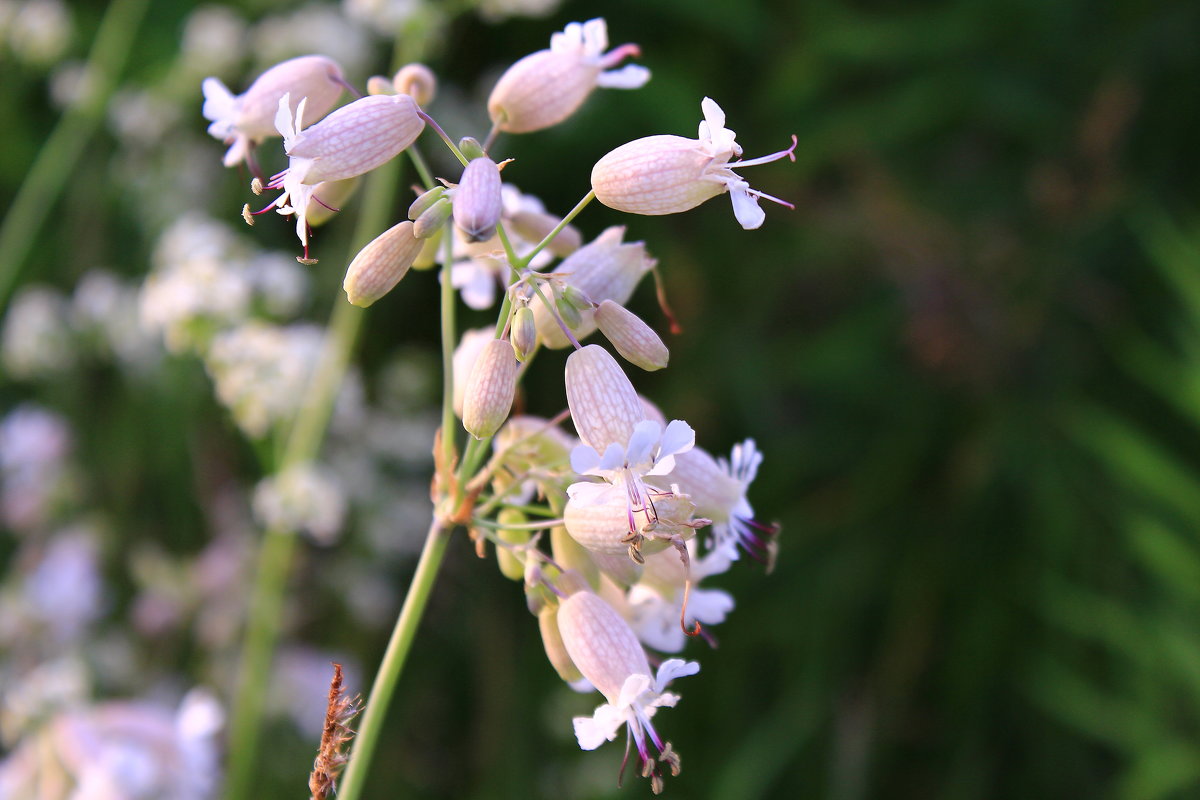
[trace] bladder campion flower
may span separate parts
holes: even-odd
[[[616,738],[622,727],[626,728],[637,751],[638,773],[651,779],[653,792],[660,793],[663,787],[662,766],[666,766],[674,776],[680,772],[680,758],[658,733],[651,720],[658,708],[675,706],[680,697],[664,689],[674,678],[697,674],[700,664],[676,659],[665,660],[653,677],[644,651],[628,624],[599,596],[585,590],[577,592],[564,599],[558,610],[557,621],[563,644],[574,665],[609,702],[596,708],[592,717],[577,717],[572,721],[581,749],[592,750]],[[651,745],[660,753],[656,758],[652,756]]]
[[[293,114],[301,99],[307,99],[307,113],[312,120],[322,117],[332,108],[346,85],[341,69],[333,60],[323,56],[310,55],[291,59],[276,65],[259,76],[243,94],[235,96],[218,78],[209,77],[203,81],[202,88],[205,98],[202,114],[212,122],[207,132],[230,146],[223,159],[224,166],[234,166],[245,159],[254,145],[277,135],[275,119],[280,100],[286,93],[296,100],[290,105]]]
[[[284,140],[285,151],[290,158],[288,168],[274,176],[266,188],[283,190],[273,204],[282,215],[296,215],[296,234],[304,246],[307,262],[308,234],[307,209],[317,184],[326,181],[338,181],[364,174],[382,165],[412,144],[423,130],[425,123],[419,115],[419,107],[408,94],[366,96],[338,109],[319,123],[304,130],[303,119],[307,111],[306,100],[301,100],[293,113],[288,94],[279,99],[275,123]]]
[[[550,48],[527,55],[511,66],[499,79],[488,100],[489,115],[498,130],[514,133],[526,133],[550,127],[563,121],[578,109],[595,87],[637,89],[649,81],[650,73],[646,68],[634,65],[610,70],[627,56],[635,57],[641,53],[636,45],[626,44],[605,53],[608,43],[606,24],[602,17],[583,23],[571,23],[560,33],[552,34]]]
[[[700,122],[698,139],[669,135],[655,135],[630,142],[611,151],[596,163],[591,174],[592,187],[599,201],[616,210],[645,215],[663,215],[686,211],[724,192],[729,192],[737,221],[747,230],[759,228],[766,216],[757,203],[760,197],[794,209],[793,205],[752,188],[733,170],[771,162],[786,157],[794,161],[795,135],[790,148],[758,159],[729,161],[742,153],[742,147],[735,143],[735,133],[725,127],[725,114],[711,98],[704,98],[701,104],[705,119]]]

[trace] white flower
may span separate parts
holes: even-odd
[[[628,56],[637,56],[640,52],[636,45],[627,44],[605,53],[608,43],[606,22],[598,17],[585,23],[571,23],[560,33],[552,34],[550,48],[526,56],[511,66],[499,79],[488,100],[488,113],[497,129],[513,133],[526,133],[549,127],[563,121],[579,108],[595,87],[633,89],[644,85],[650,76],[648,69],[630,64],[620,69],[610,69]]]
[[[307,106],[305,99],[300,101],[293,112],[289,94],[279,98],[274,124],[284,139],[284,147],[290,161],[287,169],[273,176],[266,188],[283,191],[273,204],[281,215],[296,215],[296,234],[304,246],[307,261],[308,233],[307,217],[309,202],[317,184],[327,181],[338,181],[364,174],[384,164],[412,144],[423,130],[425,123],[414,100],[409,95],[378,95],[364,97],[338,109],[321,121],[307,129],[303,127]]]
[[[592,717],[575,717],[572,723],[581,749],[592,750],[616,738],[622,727],[626,728],[638,752],[637,773],[651,777],[656,793],[660,790],[662,777],[658,764],[666,764],[674,775],[678,773],[679,759],[650,722],[658,708],[675,706],[680,697],[665,690],[674,678],[697,674],[699,663],[672,659],[664,662],[653,677],[644,651],[627,623],[600,597],[588,591],[580,591],[564,599],[557,612],[557,622],[565,649],[578,670],[609,701],[596,709]],[[657,759],[652,755],[651,744],[659,752]]]
[[[715,557],[719,550],[728,560],[737,560],[740,549],[770,568],[778,545],[774,538],[779,532],[778,526],[755,521],[754,511],[747,498],[749,488],[756,476],[763,457],[752,438],[733,447],[730,459],[716,459],[700,448],[695,448],[675,459],[673,471],[661,477],[652,477],[650,482],[660,487],[675,486],[690,496],[697,506],[697,512],[713,520],[713,541],[708,554]]]
[[[343,90],[345,83],[341,69],[334,61],[323,56],[311,55],[290,59],[274,66],[259,76],[243,94],[235,95],[218,79],[209,76],[201,83],[205,102],[201,113],[212,122],[207,131],[214,137],[230,145],[224,159],[225,166],[233,166],[246,159],[254,145],[277,134],[275,120],[280,101],[285,95],[296,99],[290,103],[293,111],[304,100],[310,118],[319,118],[331,109]]]
[[[689,579],[695,584],[705,577],[725,571],[730,562],[724,551],[716,551],[701,559],[696,559],[697,549],[695,539],[687,543],[691,567],[686,566],[678,552],[671,550],[646,556],[640,580],[630,588],[627,596],[628,618],[632,628],[643,643],[661,652],[674,653],[682,650],[688,638],[683,628],[691,628],[696,621],[706,626],[721,623],[734,606],[733,598],[726,592],[718,589],[703,589],[686,586]]]
[[[265,478],[255,488],[253,499],[253,510],[260,523],[265,527],[306,533],[319,544],[328,545],[335,542],[346,512],[346,498],[336,478],[327,470],[311,464],[298,464],[281,473]]]
[[[730,161],[741,156],[742,148],[735,141],[736,134],[725,127],[725,114],[713,100],[704,97],[702,104],[704,118],[699,125],[698,138],[694,140],[672,135],[659,135],[642,138],[618,147],[600,159],[593,168],[590,181],[599,201],[616,210],[645,215],[662,215],[686,211],[725,191],[730,194],[736,219],[747,230],[759,228],[766,216],[757,203],[761,197],[794,209],[791,204],[751,188],[734,170],[770,162],[786,157],[794,161],[795,135],[790,148],[758,159]]]

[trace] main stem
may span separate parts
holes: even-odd
[[[359,800],[366,777],[384,722],[393,695],[450,539],[449,533],[435,517],[429,531],[411,584],[371,690],[358,733],[351,750],[349,764],[338,790],[338,800]]]

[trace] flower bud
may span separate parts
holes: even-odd
[[[394,88],[392,81],[385,77],[378,75],[374,75],[367,79],[367,95],[392,95],[397,93]]]
[[[582,318],[581,313],[577,306],[571,302],[564,296],[566,292],[556,291],[554,294],[554,301],[556,310],[566,326],[573,330],[582,327]]]
[[[573,683],[580,680],[583,676],[575,666],[567,652],[557,622],[558,606],[547,605],[538,613],[539,625],[545,651],[548,659],[559,676],[567,683]]]
[[[453,212],[454,205],[449,198],[443,197],[417,217],[414,224],[414,235],[420,239],[429,239],[443,230],[446,222]]]
[[[497,545],[496,550],[498,565],[502,574],[511,580],[520,580],[524,577],[525,567],[523,562],[517,558],[510,549],[501,545]],[[514,545],[524,545],[530,542],[532,531],[522,528],[506,528],[502,527],[497,530],[497,536],[501,541]],[[522,524],[527,521],[526,515],[518,509],[510,507],[503,507],[497,515],[497,522],[501,525],[513,525]]]
[[[484,155],[470,161],[464,170],[459,184],[454,193],[453,213],[455,222],[465,235],[468,242],[486,241],[494,235],[502,211],[501,188],[501,176],[495,163]]]
[[[401,68],[391,80],[396,93],[410,95],[422,107],[428,105],[435,98],[437,83],[434,73],[425,65],[418,63],[410,63]]]
[[[648,371],[653,371],[667,367],[669,355],[668,349],[657,334],[639,317],[611,300],[604,300],[594,312],[594,318],[600,330],[626,360]]]
[[[469,162],[487,155],[479,141],[473,137],[468,137],[461,138],[457,145],[460,151]]]
[[[511,344],[507,340],[493,339],[484,346],[471,370],[464,395],[463,420],[465,429],[475,437],[480,439],[492,436],[507,418],[514,398],[516,383],[516,362]]]
[[[646,254],[644,244],[640,242],[622,243],[625,228],[617,226],[606,230],[592,242],[571,254],[550,275],[562,275],[561,280],[575,289],[592,302],[599,303],[608,298],[622,305],[628,301],[641,278],[654,266],[655,261]],[[539,303],[532,306],[540,338],[547,347],[558,350],[571,344],[546,308]],[[583,339],[596,329],[591,308],[580,311],[581,322],[571,328],[577,339]]]
[[[427,270],[434,266],[437,262],[437,255],[442,242],[442,236],[445,229],[443,228],[428,238],[423,239],[423,246],[413,264],[413,268],[419,270]]]
[[[412,222],[404,221],[386,231],[363,248],[356,256],[348,268],[343,287],[350,303],[361,307],[368,307],[392,289],[405,275],[422,246],[422,242],[414,236]]]
[[[551,529],[550,538],[552,555],[556,563],[568,570],[581,574],[588,584],[594,587],[600,582],[596,564],[590,553],[571,537],[565,527],[557,526]],[[623,559],[629,563],[628,558]]]
[[[489,117],[500,131],[524,133],[546,128],[563,121],[578,109],[597,85],[618,88],[638,88],[649,79],[649,71],[636,66],[605,72],[629,55],[638,55],[637,46],[625,45],[604,54],[607,44],[607,31],[604,19],[593,19],[584,24],[570,23],[562,33],[553,34],[550,49],[533,53],[513,64],[499,79],[488,100]]]
[[[495,339],[494,328],[488,326],[464,331],[456,348],[452,361],[454,392],[453,405],[456,416],[463,417],[464,400],[469,377],[480,354],[488,343]]]
[[[602,454],[611,443],[628,443],[637,424],[644,418],[641,401],[629,380],[613,357],[599,345],[588,345],[571,353],[566,360],[565,375],[566,395],[573,422],[581,441]]]
[[[426,211],[446,195],[447,190],[445,186],[439,185],[422,193],[413,201],[408,210],[408,218],[414,222]]]
[[[537,342],[537,331],[533,311],[526,305],[522,305],[514,312],[511,328],[511,333],[510,337],[514,351],[519,361],[525,361],[533,351]]]

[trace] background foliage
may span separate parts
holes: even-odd
[[[800,164],[763,167],[754,186],[797,203],[794,214],[772,207],[762,231],[742,233],[721,199],[688,214],[651,220],[589,209],[579,223],[589,237],[619,220],[658,257],[686,334],[672,339],[672,367],[637,384],[718,452],[749,434],[767,456],[751,498],[760,514],[785,526],[778,568],[768,577],[746,568],[724,578],[739,604],[680,706],[664,719],[686,768],[667,791],[678,797],[967,798],[1087,797],[1145,800],[1200,793],[1200,225],[1196,207],[1200,5],[1184,2],[711,2],[568,2],[544,20],[456,17],[438,40],[411,43],[465,100],[485,97],[492,76],[570,21],[604,14],[614,41],[638,41],[655,78],[639,93],[598,93],[568,125],[503,142],[521,187],[560,211],[577,201],[595,159],[619,143],[655,132],[691,133],[703,95],[720,101],[749,157],[779,149],[795,131]],[[556,681],[519,594],[462,541],[454,546],[401,688],[369,793],[408,797],[607,796],[620,753],[579,754],[566,719],[583,705]],[[124,555],[148,539],[179,556],[197,552],[209,536],[203,486],[232,477],[252,483],[256,460],[215,403],[199,365],[180,357],[146,383],[88,361],[53,382],[0,376],[0,409],[32,399],[66,414],[75,426],[90,499],[109,522],[103,562],[114,587],[106,624],[115,636],[134,593]],[[137,194],[116,179],[124,146],[108,125],[99,130],[23,268],[21,280],[68,288],[96,263],[136,280],[146,272],[156,224],[200,205],[233,218],[244,199],[244,179],[219,169],[220,144],[208,142],[207,185],[157,183]],[[7,205],[58,114],[47,101],[48,72],[10,62],[1,86],[0,204]],[[420,275],[373,309],[361,357],[370,376],[397,350],[433,347],[435,305],[431,275]],[[169,85],[181,29],[192,3],[152,4],[123,81],[181,93],[191,137],[203,136],[198,85]],[[306,609],[301,635],[373,669],[385,636],[343,624],[335,587],[324,583]],[[262,797],[298,796],[314,745],[280,721],[262,762]],[[528,384],[527,407],[546,414],[562,407],[561,378],[546,369]],[[315,267],[314,319],[322,319],[342,280],[334,258]],[[71,55],[83,56],[105,3],[77,2]],[[164,657],[190,680],[211,679],[193,649],[176,643]],[[329,553],[312,546],[295,589],[304,594]],[[286,248],[289,226],[259,225],[254,236]],[[316,240],[331,255],[352,227],[344,222]],[[238,6],[251,20],[284,8],[267,1]],[[145,159],[169,167],[174,143],[162,141]],[[378,43],[371,71],[386,71],[388,48]],[[634,307],[660,323],[646,289]],[[399,560],[389,574],[402,587],[412,564]],[[16,547],[0,539],[0,564]]]

